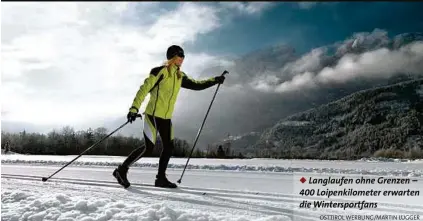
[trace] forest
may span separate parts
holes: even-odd
[[[21,154],[46,155],[78,155],[106,136],[110,133],[106,128],[102,127],[94,129],[90,128],[86,130],[75,131],[71,126],[66,126],[59,130],[53,130],[46,134],[38,133],[29,133],[24,131],[17,133],[13,133],[2,131],[1,136],[1,147],[6,153],[9,151]],[[96,146],[87,151],[86,155],[99,155],[126,156],[130,154],[135,148],[144,146],[144,140],[137,137],[131,137],[119,135],[115,135],[109,137],[96,145]],[[230,144],[209,146],[203,150],[196,147],[190,157],[197,158],[234,158],[234,152],[231,151]],[[185,140],[174,138],[175,149],[173,151],[173,157],[188,157],[192,149],[192,145]],[[150,157],[159,157],[163,147],[159,136],[155,149]],[[242,154],[238,153],[236,158],[244,158]]]

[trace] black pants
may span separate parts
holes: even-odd
[[[160,136],[162,141],[163,147],[160,157],[159,161],[158,176],[165,176],[165,174],[172,152],[174,148],[173,131],[172,123],[170,119],[164,119],[156,117],[149,115],[145,115],[143,133],[145,141],[145,147],[140,147],[131,152],[131,153],[122,165],[129,167],[141,158],[146,156],[150,156],[155,146],[157,138],[157,131]]]

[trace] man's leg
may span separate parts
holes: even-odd
[[[161,120],[161,124],[159,128],[159,132],[162,139],[163,145],[163,149],[160,156],[158,172],[156,181],[155,185],[160,187],[175,188],[177,187],[176,184],[169,182],[166,177],[166,170],[170,159],[174,148],[173,129],[171,120]]]
[[[130,166],[141,158],[147,156],[151,154],[154,148],[157,135],[157,130],[152,117],[147,114],[144,121],[144,127],[143,132],[145,143],[144,147],[139,147],[132,151],[125,161],[120,165],[118,167],[113,173],[113,174],[120,184],[126,188],[130,186],[130,183],[127,178],[127,173]]]

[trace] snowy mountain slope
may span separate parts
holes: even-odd
[[[268,150],[286,157],[316,157],[324,159],[348,159],[372,156],[376,151],[385,149],[413,151],[418,155],[402,156],[408,158],[417,157],[423,146],[423,133],[421,125],[423,124],[423,98],[420,91],[423,84],[423,79],[421,79],[358,92],[331,103],[290,116],[280,121],[271,128],[265,131],[255,146],[256,149]]]
[[[180,221],[191,220],[232,220],[236,221],[259,220],[264,221],[305,220],[321,220],[319,216],[329,214],[345,216],[349,214],[383,214],[387,215],[412,214],[423,216],[422,198],[396,197],[365,198],[365,200],[378,203],[378,208],[357,210],[329,209],[301,209],[297,207],[304,200],[328,200],[323,197],[299,196],[299,176],[325,177],[329,176],[336,177],[342,176],[353,177],[358,175],[338,174],[295,173],[231,172],[225,172],[201,170],[188,170],[179,189],[164,189],[152,187],[152,183],[156,170],[145,168],[137,168],[130,169],[129,176],[133,184],[131,188],[125,190],[116,183],[111,175],[112,167],[98,167],[70,166],[59,173],[47,182],[41,182],[41,177],[50,175],[60,167],[55,166],[10,165],[2,163],[2,220],[146,220],[176,220]],[[175,180],[180,177],[181,169],[169,169],[168,176],[169,180]],[[421,178],[416,178],[419,183],[411,184],[406,188],[414,189],[422,191]],[[327,168],[340,169],[341,163],[333,162],[323,162]],[[352,197],[334,197],[341,202],[354,202],[359,199]],[[410,163],[402,163],[396,166],[407,168]],[[377,188],[389,188],[379,184]],[[365,165],[372,165],[372,163],[360,162]],[[359,188],[369,188],[369,186],[363,185]]]

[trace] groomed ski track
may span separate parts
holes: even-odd
[[[126,194],[127,199],[132,199],[137,200],[139,194],[142,194],[144,199],[148,198],[158,200],[167,200],[176,201],[214,207],[220,207],[228,209],[241,210],[245,210],[270,215],[284,215],[293,220],[293,211],[288,209],[279,208],[275,206],[266,206],[264,202],[285,203],[292,203],[296,201],[289,198],[294,196],[286,196],[282,194],[278,194],[253,192],[247,192],[230,190],[202,188],[184,187],[180,187],[176,189],[158,188],[151,184],[132,183],[130,188],[125,189],[115,182],[101,180],[97,180],[65,178],[52,178],[45,182],[41,181],[41,176],[18,175],[8,174],[2,174],[2,179],[31,181],[24,184],[35,188],[39,185],[52,185],[56,187],[63,186],[68,190],[73,188],[77,191],[79,186],[103,187],[97,191],[102,192],[110,188],[123,190],[117,192],[127,191],[127,193],[135,195],[131,197]],[[295,213],[296,219],[307,220],[317,220],[315,219],[310,219],[308,213]],[[192,196],[188,198],[199,197],[207,200],[188,199],[178,196],[181,194]],[[250,202],[243,202],[243,200],[252,201],[252,199],[258,203]],[[163,194],[163,197],[153,197],[151,196]],[[71,184],[74,186],[64,185],[66,184]],[[236,199],[242,200],[237,201]]]
[[[165,203],[170,208],[200,211],[207,211],[214,214],[232,214],[240,216],[250,217],[246,220],[257,220],[253,217],[274,217],[268,220],[320,220],[319,215],[336,214],[349,214],[351,210],[333,209],[299,209],[298,205],[304,200],[328,200],[322,197],[306,197],[287,191],[261,191],[256,191],[251,189],[234,189],[233,185],[248,186],[248,176],[261,176],[256,173],[233,173],[223,172],[222,177],[240,177],[239,183],[227,182],[228,188],[220,188],[201,187],[200,177],[214,177],[212,172],[188,171],[178,189],[172,189],[158,188],[144,181],[154,181],[150,178],[141,182],[137,178],[138,173],[146,173],[150,177],[155,170],[147,169],[137,169],[128,176],[133,179],[130,188],[125,189],[111,179],[112,168],[103,168],[69,167],[45,182],[41,181],[41,177],[47,177],[60,167],[52,166],[6,165],[2,164],[2,197],[4,191],[11,190],[17,186],[21,189],[25,189],[41,193],[47,189],[51,193],[67,193],[71,195],[91,195],[97,198],[110,198],[125,201],[140,202],[146,204]],[[378,209],[362,211],[354,210],[353,214],[366,214],[370,213],[377,214],[423,214],[423,205],[413,204],[406,204],[391,202],[379,202]],[[264,186],[271,182],[278,182],[281,189],[292,189],[292,183],[281,182],[281,180],[292,179],[292,175],[287,174],[283,175],[278,174],[274,176],[263,176],[261,181]],[[170,170],[171,180],[176,180],[181,171],[177,170]],[[215,177],[215,184],[225,182],[225,178]],[[197,176],[197,182],[193,183],[188,177]],[[102,173],[103,179],[97,179],[95,173]],[[350,199],[341,199],[345,201],[354,201]]]

